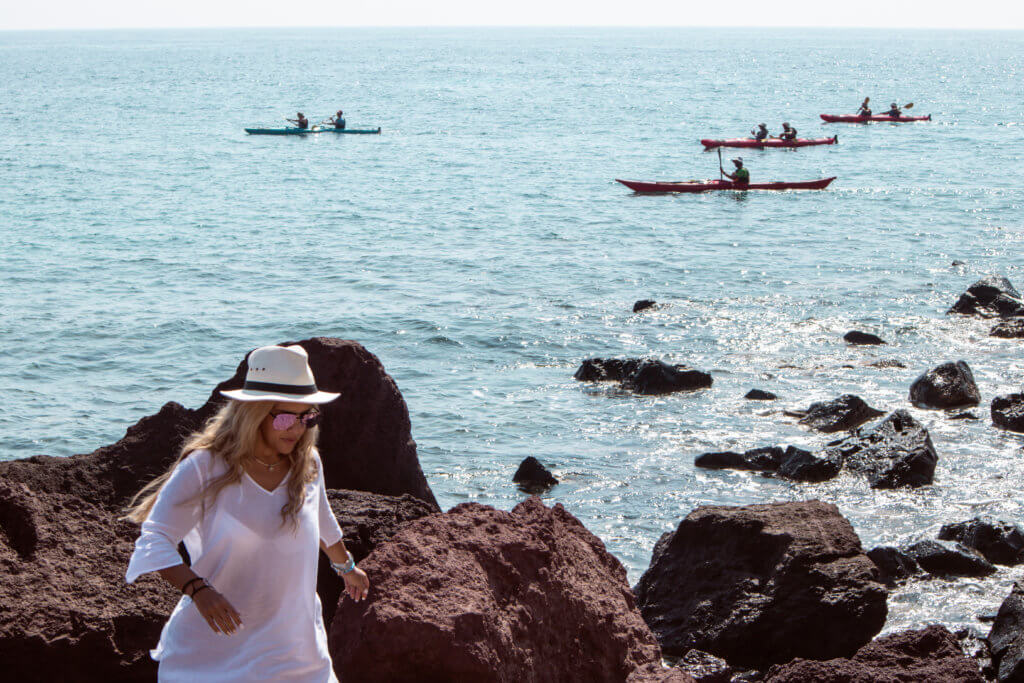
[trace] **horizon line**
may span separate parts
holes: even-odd
[[[350,29],[418,29],[425,30],[476,29],[699,29],[732,30],[736,29],[785,30],[887,31],[893,30],[928,31],[943,31],[961,33],[986,31],[1007,33],[1014,32],[1024,32],[1024,27],[997,27],[903,26],[899,25],[883,26],[801,25],[784,25],[766,26],[762,24],[721,25],[689,24],[654,25],[644,24],[438,24],[360,24],[327,26],[297,25],[289,26],[233,25],[117,26],[56,27],[44,28],[0,28],[0,34],[11,33],[58,33],[120,31],[245,30],[327,30]]]

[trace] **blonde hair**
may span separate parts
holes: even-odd
[[[275,404],[272,400],[248,402],[229,400],[201,429],[187,438],[175,463],[164,473],[144,486],[130,501],[125,519],[141,524],[148,517],[164,485],[178,466],[192,452],[203,449],[209,450],[214,459],[222,460],[226,466],[225,473],[206,484],[198,493],[182,504],[200,503],[202,516],[224,488],[240,482],[244,472],[243,461],[254,454],[260,437],[259,432],[260,426]],[[317,426],[305,430],[293,449],[286,457],[289,461],[289,477],[287,482],[288,502],[281,508],[282,524],[288,523],[296,530],[298,526],[298,513],[304,502],[306,485],[316,480],[318,472],[313,454],[319,431]]]

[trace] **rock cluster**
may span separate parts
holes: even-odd
[[[1017,339],[1024,338],[1024,318],[1015,318],[1002,321],[991,328],[989,335],[994,337],[1012,339]]]
[[[957,542],[980,553],[986,560],[994,564],[1013,566],[1024,562],[1024,532],[1016,525],[986,517],[977,517],[967,521],[945,525],[941,528],[938,536],[940,540],[948,540]]]
[[[938,457],[927,430],[906,411],[898,410],[890,415],[871,431],[860,430],[846,439],[828,444],[823,457],[840,463],[844,469],[864,474],[873,488],[919,487],[932,483]]]
[[[816,457],[808,451],[791,446],[784,448],[775,446],[752,449],[741,453],[728,451],[704,453],[695,459],[695,466],[710,469],[734,469],[767,472],[773,473],[782,478],[804,482],[819,482],[833,478],[838,474],[840,467],[837,462]]]
[[[813,403],[805,411],[791,412],[801,416],[799,423],[820,432],[829,433],[852,430],[872,419],[884,415],[884,412],[871,407],[858,396],[851,394],[845,394],[834,399]]]
[[[1000,276],[992,275],[975,282],[968,289],[947,312],[977,316],[987,318],[1024,316],[1024,302],[1020,295],[1007,278]]]
[[[681,364],[671,365],[658,360],[648,359],[610,359],[593,358],[584,360],[573,377],[580,381],[619,381],[623,389],[639,394],[662,394],[680,391],[689,391],[710,387],[713,381],[710,374]]]

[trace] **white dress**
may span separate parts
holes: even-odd
[[[329,656],[320,600],[315,591],[320,540],[329,547],[342,539],[342,532],[328,504],[319,454],[315,454],[319,477],[306,487],[305,501],[298,515],[298,530],[282,524],[281,509],[287,501],[286,479],[271,493],[246,474],[239,483],[224,487],[201,519],[199,503],[181,505],[227,469],[225,464],[205,450],[193,452],[177,466],[159,494],[155,505],[143,525],[125,576],[130,584],[142,574],[182,564],[176,545],[184,539],[195,573],[208,581],[241,615],[243,626],[232,635],[214,633],[187,596],[182,597],[165,626],[152,657],[159,662],[159,682],[295,681],[305,683],[336,682]]]

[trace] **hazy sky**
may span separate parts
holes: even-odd
[[[557,25],[566,26],[809,26],[1024,29],[1024,4],[1021,0],[927,1],[883,0],[793,0],[771,3],[752,0],[707,1],[665,0],[638,2],[591,0],[515,0],[509,3],[484,0],[359,0],[353,1],[219,0],[172,0],[158,3],[153,0],[0,0],[0,29],[267,26],[445,26],[472,25],[527,26]]]

